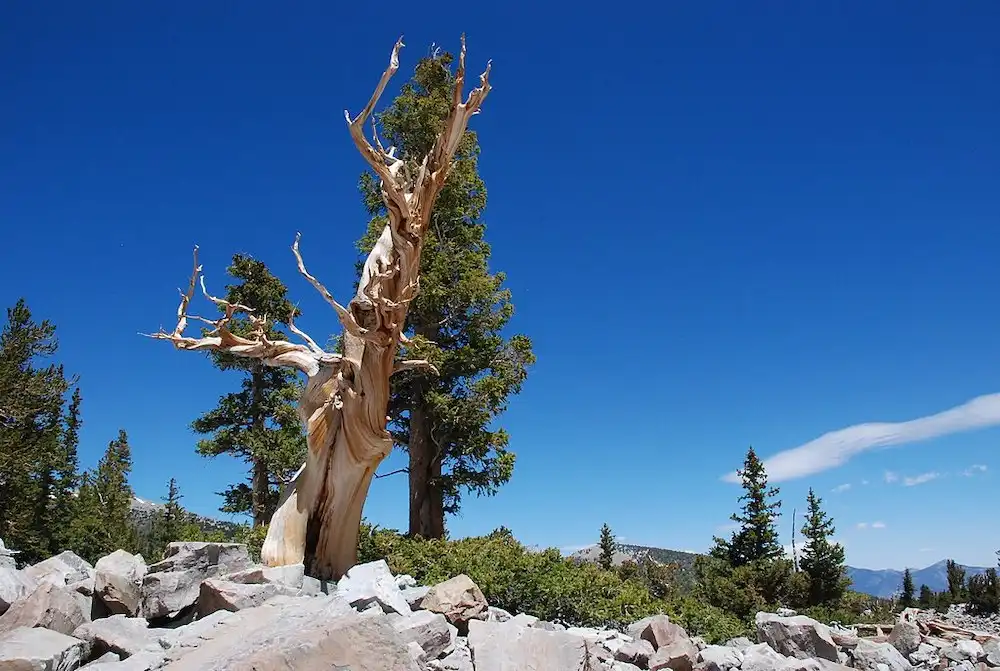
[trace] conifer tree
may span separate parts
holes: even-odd
[[[485,241],[482,214],[486,204],[486,189],[478,170],[479,147],[476,132],[466,130],[455,156],[449,176],[435,204],[421,253],[419,293],[410,305],[406,332],[413,342],[411,357],[429,360],[438,371],[414,370],[393,377],[389,412],[394,443],[408,451],[409,503],[409,534],[429,538],[443,538],[445,515],[459,512],[463,491],[490,496],[511,477],[515,460],[506,431],[494,423],[505,410],[510,396],[518,393],[535,358],[528,337],[504,334],[514,311],[503,273],[490,273],[490,245]],[[436,53],[419,61],[414,76],[390,106],[378,116],[385,136],[415,173],[420,169],[415,163],[431,148],[450,108],[454,81],[451,53]],[[387,213],[374,176],[366,171],[361,178],[361,188],[371,219],[367,235],[358,244],[360,251],[368,253],[384,229]]]
[[[601,567],[606,570],[610,570],[613,566],[614,555],[617,549],[613,534],[607,523],[604,523],[601,529],[599,543],[600,553],[598,562]]]
[[[845,594],[848,584],[846,577],[845,551],[842,545],[830,541],[835,529],[833,522],[821,508],[822,501],[810,487],[807,499],[807,508],[804,525],[801,530],[805,539],[800,566],[809,581],[809,605],[822,605],[837,601]]]
[[[745,493],[738,499],[743,503],[740,513],[732,514],[731,519],[739,525],[728,540],[714,536],[714,545],[710,552],[713,557],[724,560],[734,567],[744,566],[753,562],[776,560],[784,555],[777,529],[777,520],[781,501],[776,499],[780,488],[769,486],[765,468],[751,445],[748,451],[742,469],[736,470]]]
[[[928,585],[922,584],[919,591],[918,603],[920,608],[925,609],[929,609],[933,606],[934,600],[934,593]]]
[[[915,590],[914,584],[911,572],[909,568],[905,568],[903,576],[900,603],[903,608],[913,607]]]
[[[134,552],[138,549],[138,536],[129,518],[134,494],[129,482],[132,464],[131,452],[126,431],[120,430],[117,438],[110,442],[96,469],[84,475],[77,503],[77,513],[72,526],[72,548],[76,553],[92,562],[118,549]]]
[[[247,461],[250,471],[248,482],[231,485],[224,493],[223,512],[246,514],[252,518],[254,526],[266,524],[276,508],[281,487],[298,469],[305,457],[305,438],[294,405],[301,389],[294,369],[267,366],[258,359],[239,358],[224,352],[213,351],[210,355],[218,369],[238,371],[242,377],[240,391],[224,395],[216,408],[194,421],[192,427],[197,432],[211,436],[198,442],[198,452],[207,457],[230,455]],[[227,286],[226,300],[252,308],[255,314],[271,317],[266,335],[271,340],[288,338],[275,324],[286,323],[295,308],[287,299],[287,287],[260,261],[237,253],[227,272],[240,282]],[[231,329],[235,335],[243,335],[252,328],[245,316],[235,319]]]
[[[946,570],[948,585],[948,591],[953,603],[957,603],[963,599],[965,595],[965,586],[966,572],[964,568],[956,563],[954,560],[948,559],[946,563]]]

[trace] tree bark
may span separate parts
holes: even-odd
[[[407,446],[409,455],[409,536],[435,539],[432,529],[431,483],[432,473],[433,449],[427,412],[423,406],[423,384],[414,386],[413,406],[409,409],[409,433]]]
[[[158,332],[154,337],[171,341],[176,348],[190,351],[221,350],[239,356],[261,359],[266,365],[295,367],[308,377],[297,410],[307,430],[307,461],[284,492],[270,523],[262,551],[262,562],[270,566],[305,562],[311,575],[321,578],[340,578],[356,561],[358,534],[363,505],[374,473],[393,445],[387,429],[390,375],[401,370],[433,367],[421,360],[396,361],[398,345],[407,343],[403,334],[408,306],[418,292],[421,247],[435,200],[448,175],[453,157],[472,115],[477,112],[490,89],[488,64],[477,86],[463,102],[462,91],[465,75],[465,45],[463,37],[451,110],[434,145],[420,163],[406,164],[382,147],[376,134],[374,148],[363,135],[363,128],[397,66],[401,40],[395,46],[388,66],[364,110],[348,123],[353,142],[381,180],[381,192],[388,211],[388,224],[366,260],[355,295],[345,309],[306,268],[296,241],[293,248],[300,272],[335,310],[343,326],[343,354],[326,352],[294,325],[290,315],[286,323],[306,344],[269,340],[265,335],[265,317],[256,317],[249,308],[209,296],[200,278],[206,297],[224,310],[226,316],[214,321],[197,318],[216,327],[202,338],[184,337],[188,307],[201,272],[195,248],[195,270],[179,307],[177,325],[172,333]],[[236,312],[246,312],[257,327],[251,337],[236,336],[227,327]]]
[[[270,515],[267,509],[267,501],[269,494],[269,475],[266,465],[261,455],[252,455],[251,502],[253,521],[253,526],[258,527],[266,524]],[[263,383],[261,374],[259,370],[254,370],[251,375],[252,411],[253,415],[251,432],[255,440],[259,441],[264,434],[265,428],[265,419],[260,408],[262,400],[261,395],[261,390]]]

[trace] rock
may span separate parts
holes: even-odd
[[[830,627],[830,634],[835,645],[839,648],[853,649],[858,643],[860,639],[855,632],[845,629]]]
[[[450,653],[444,657],[438,660],[432,660],[426,664],[426,668],[430,671],[475,671],[472,659],[472,654],[466,638],[458,638],[455,642],[455,649]]]
[[[565,626],[559,623],[558,623],[535,619],[537,620],[528,626],[532,628],[541,629],[547,631],[561,632],[566,630]]]
[[[430,590],[430,588],[426,586],[418,586],[416,587],[411,587],[400,590],[402,595],[412,610],[420,610],[420,603]]]
[[[1,538],[0,540],[0,568],[16,569],[16,555],[20,553],[20,551],[7,548]]]
[[[451,624],[455,625],[463,635],[469,631],[469,621],[474,620],[484,620],[487,615],[488,604],[481,590],[467,575],[461,574],[451,579],[433,586],[421,602],[421,609],[443,614]]]
[[[986,656],[983,646],[975,640],[958,640],[951,645],[941,649],[940,655],[954,662],[960,662],[966,660],[973,662],[978,661]],[[3,618],[0,618],[1,623]]]
[[[930,668],[936,666],[939,661],[939,657],[938,648],[927,643],[921,642],[916,649],[908,654],[909,661],[913,664]]]
[[[142,581],[147,571],[147,566],[141,555],[135,555],[123,550],[116,551],[98,560],[95,566],[94,593],[111,614],[118,614],[134,616],[138,613],[142,598]]]
[[[588,644],[585,639],[564,632],[543,630],[531,627],[524,627],[508,623],[487,622],[473,619],[469,621],[468,643],[475,661],[475,671],[506,671],[516,669],[533,669],[559,671],[583,671],[595,668],[599,661],[588,652]]]
[[[910,664],[893,645],[886,643],[876,643],[862,638],[851,654],[854,668],[869,671],[907,671],[912,668]]]
[[[687,632],[680,626],[671,622],[666,615],[654,615],[634,623],[627,628],[628,635],[635,639],[641,639],[649,641],[653,646],[655,650],[681,640],[688,640]]]
[[[539,618],[525,613],[518,613],[511,618],[510,622],[518,626],[532,626],[539,622]]]
[[[744,659],[740,667],[741,671],[773,671],[789,661],[787,657],[777,652],[764,642],[759,644],[752,645],[743,650]]]
[[[747,637],[735,637],[737,638],[729,639],[724,645],[727,647],[731,647],[743,651],[755,644]]]
[[[13,629],[0,635],[0,669],[15,671],[71,671],[79,667],[86,652],[86,643],[74,638],[49,629],[33,627]]]
[[[512,614],[505,610],[492,606],[488,606],[488,612],[487,621],[501,622],[506,622],[512,619]]]
[[[412,610],[397,585],[384,559],[353,566],[338,582],[338,594],[359,610],[374,602],[379,603],[386,612],[394,612],[404,615],[410,614]]]
[[[986,656],[986,662],[989,666],[996,667],[1000,667],[1000,639],[993,638],[986,642],[983,646],[984,652]]]
[[[164,656],[162,652],[152,651],[142,651],[132,656],[127,659],[116,662],[110,661],[98,663],[91,663],[82,668],[92,671],[150,671],[161,668],[164,660]]]
[[[915,622],[901,618],[894,626],[888,638],[888,642],[894,646],[903,656],[907,656],[918,649],[922,639],[919,627]]]
[[[8,566],[0,566],[0,616],[4,613],[14,602],[27,596],[37,585],[36,581],[22,572]]]
[[[385,617],[368,618],[352,611],[333,618],[320,613],[296,611],[288,607],[276,608],[265,606],[240,611],[207,633],[207,640],[163,668],[168,671],[241,671],[247,669],[262,671],[293,669],[300,671],[317,671],[342,668],[354,671],[419,671],[419,666]],[[305,604],[317,599],[304,599]]]
[[[777,608],[775,612],[778,616],[783,617],[793,617],[797,615],[797,611],[787,608]]]
[[[89,613],[85,613],[75,596],[75,592],[64,585],[60,586],[52,582],[44,582],[27,597],[14,603],[0,619],[0,632],[9,631],[21,627],[42,627],[69,636],[79,626],[89,620]]]
[[[707,661],[700,661],[693,666],[693,671],[725,671],[713,662]]]
[[[422,650],[428,659],[434,659],[451,650],[455,639],[454,630],[442,614],[425,611],[418,611],[412,615],[398,617],[393,620],[393,627],[399,633],[401,640],[405,643],[415,642]]]
[[[639,639],[623,643],[614,653],[614,659],[618,661],[630,663],[642,669],[648,668],[648,662],[655,652],[652,643],[643,639]]]
[[[199,595],[201,582],[206,579],[252,567],[252,563],[245,545],[232,543],[181,542],[168,544],[164,560],[150,566],[142,581],[142,600],[140,608],[141,615],[151,620],[176,617],[196,603]]]
[[[401,590],[418,586],[417,581],[411,576],[406,574],[395,576],[394,581],[397,587]]]
[[[112,652],[108,652],[95,659],[85,665],[81,668],[92,669],[97,666],[120,662],[121,660],[120,656]]]
[[[663,669],[670,669],[674,671],[691,671],[698,660],[699,651],[691,641],[686,639],[681,639],[666,645],[659,646],[653,656],[649,658],[648,667],[651,671],[657,671]]]
[[[737,668],[743,663],[743,655],[742,651],[736,648],[728,646],[709,645],[699,651],[699,661],[712,662],[722,669],[730,669]]]
[[[758,612],[755,618],[758,641],[769,645],[780,654],[800,659],[817,658],[838,662],[838,649],[832,638],[829,627],[805,616],[783,617],[772,613]]]
[[[305,580],[304,565],[302,563],[272,567],[256,566],[236,572],[220,575],[220,579],[230,582],[246,584],[276,584],[295,589],[302,589]]]
[[[110,651],[123,660],[143,651],[151,649],[158,650],[159,646],[157,633],[148,629],[146,620],[118,614],[79,626],[73,633],[73,637],[85,641],[90,645],[91,655],[101,655]]]
[[[39,583],[48,582],[56,585],[63,586],[94,576],[94,567],[71,551],[65,551],[56,555],[23,570],[24,574]]]
[[[257,584],[247,584],[218,579],[207,579],[201,583],[197,607],[199,618],[219,610],[236,611],[246,608],[256,607],[278,594],[282,586],[271,583]]]

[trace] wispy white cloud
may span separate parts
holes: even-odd
[[[780,482],[818,473],[845,464],[853,457],[870,450],[906,444],[970,430],[1000,425],[1000,393],[978,396],[964,404],[936,414],[902,422],[889,423],[885,422],[865,423],[830,432],[802,445],[778,453],[764,461],[770,481]],[[734,471],[723,476],[724,481],[736,483],[740,482]]]
[[[865,479],[864,479],[862,480],[861,481],[861,485],[868,485],[869,483],[869,481]]]
[[[880,521],[876,521],[871,524],[872,529],[882,529],[886,528],[886,524]]]
[[[850,490],[853,486],[849,483],[844,483],[833,488],[833,493],[841,493]]]
[[[987,472],[988,468],[986,465],[980,464],[974,464],[964,471],[963,470],[963,475],[967,477],[971,477],[975,475],[980,474]]]
[[[868,529],[882,529],[886,528],[885,523],[880,521],[876,521],[871,523],[865,522],[860,522],[856,524],[856,528],[861,530]]]
[[[884,479],[886,483],[894,483],[899,480],[899,476],[895,472],[889,471],[884,472]]]
[[[914,486],[927,483],[937,479],[941,477],[941,474],[937,472],[927,472],[916,476],[903,478],[903,486]]]

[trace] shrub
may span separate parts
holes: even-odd
[[[968,608],[971,613],[979,615],[985,615],[1000,612],[1000,581],[996,568],[990,568],[985,573],[970,577],[967,584],[968,600]]]

